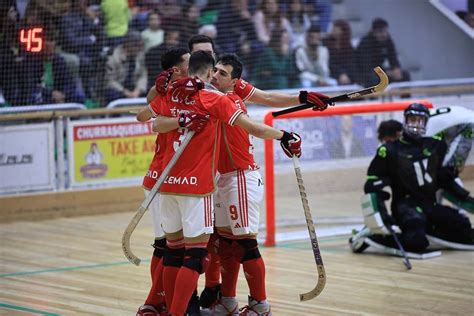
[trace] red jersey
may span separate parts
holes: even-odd
[[[166,141],[163,135],[158,134],[155,143],[155,152],[153,158],[151,162],[148,170],[143,180],[143,185],[146,189],[151,190],[159,177],[163,168],[162,165],[162,161],[164,157],[164,149],[166,146]],[[150,103],[148,107],[154,117],[156,117],[160,102],[160,95]]]
[[[247,101],[254,93],[256,88],[249,83],[242,79],[239,79],[236,83],[234,89],[234,93],[238,96],[244,101]]]
[[[202,114],[209,114],[210,118],[203,130],[196,134],[183,152],[161,187],[160,192],[172,194],[206,196],[215,191],[215,178],[220,148],[221,126],[222,122],[232,126],[239,115],[243,112],[232,99],[216,90],[202,89],[191,97],[184,100],[180,100],[173,96],[172,92],[168,92],[166,99],[160,102],[160,109],[157,113],[162,115],[176,117],[181,113],[190,111]],[[163,167],[168,164],[181,142],[186,137],[188,130],[184,128],[180,128],[165,134],[167,146],[164,151]]]
[[[238,170],[257,170],[258,166],[254,159],[253,152],[252,135],[242,128],[238,126],[230,126],[223,123],[222,130],[222,140],[218,164],[218,169],[219,173],[223,174]],[[241,98],[234,93],[228,93],[228,97],[235,103],[237,107],[241,108],[244,114],[247,115],[247,109]]]

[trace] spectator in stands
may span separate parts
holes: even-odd
[[[284,28],[288,33],[290,41],[290,49],[294,50],[298,47],[304,45],[305,37],[307,32],[311,26],[311,22],[310,18],[307,13],[303,12],[303,7],[302,0],[291,0],[290,2],[286,19],[284,19],[282,23]]]
[[[87,0],[76,0],[71,2],[71,7],[61,19],[60,36],[60,43],[63,53],[67,53],[62,55],[65,59],[73,75],[79,82],[76,89],[82,89],[81,81],[89,96],[96,96],[97,78],[98,71],[102,70],[100,56],[104,44],[105,36],[102,26],[99,19],[99,12],[87,7]],[[80,73],[80,78],[77,77]]]
[[[344,20],[337,20],[333,22],[332,32],[323,42],[329,50],[329,66],[331,77],[336,79],[338,83],[342,85],[354,83],[356,78],[357,66],[355,63],[354,49],[351,43],[351,29],[349,23]]]
[[[256,85],[264,89],[287,89],[291,87],[293,82],[295,82],[296,73],[294,65],[294,59],[290,51],[289,37],[287,31],[275,30],[268,45],[261,54],[260,52],[258,59],[259,61],[255,66],[253,79]]]
[[[148,27],[141,33],[144,44],[145,53],[152,47],[157,46],[162,44],[164,40],[164,31],[161,26],[161,18],[158,11],[154,10],[149,12],[147,20],[148,22]]]
[[[386,61],[388,60],[389,68],[385,70],[391,82],[402,81],[409,81],[410,77],[407,71],[402,71],[398,58],[396,48],[388,30],[388,22],[381,18],[375,18],[372,23],[372,30],[364,37],[363,37],[356,50],[356,59],[359,66],[359,83],[366,87],[377,84],[379,80],[373,69],[377,66],[383,66]]]
[[[147,72],[144,64],[143,47],[143,41],[140,33],[135,31],[130,31],[124,38],[123,43],[115,48],[113,53],[107,60],[106,78],[107,84],[106,89],[106,98],[108,102],[121,98],[136,98],[144,95],[147,88]]]
[[[195,35],[199,27],[199,22],[198,22],[200,15],[200,11],[198,6],[194,4],[188,3],[182,7],[182,20],[183,22],[181,26],[181,38],[180,42],[183,43],[187,43],[187,42],[191,36]]]
[[[73,77],[63,57],[56,53],[56,44],[55,37],[52,31],[45,34],[43,53],[27,53],[20,81],[25,85],[25,92],[28,99],[28,104],[39,104],[62,103],[72,102],[83,103],[85,96],[77,92]]]
[[[253,18],[254,22],[257,39],[266,46],[269,44],[273,30],[280,29],[283,25],[283,19],[279,11],[278,1],[274,0],[262,0],[262,1],[258,9],[255,13]]]
[[[19,51],[17,35],[18,19],[18,12],[16,8],[15,1],[12,0],[0,3],[0,65],[2,65],[2,69],[0,73],[0,94],[3,93],[3,96],[7,104],[16,105],[22,104],[23,100],[20,99],[25,95],[19,91],[20,86],[19,77],[21,71],[22,60]]]
[[[300,73],[299,77],[302,87],[309,88],[307,87],[333,85],[337,84],[337,81],[329,77],[329,52],[327,48],[321,44],[322,36],[319,26],[313,26],[307,32],[305,45],[297,48],[295,53],[296,65]]]
[[[223,52],[230,53],[237,53],[244,40],[252,41],[256,39],[256,37],[253,23],[251,19],[251,15],[248,9],[247,0],[231,0],[230,5],[223,6],[220,11],[217,19],[216,26],[218,30],[217,45]]]
[[[160,6],[159,5],[160,14],[162,18],[162,23],[163,27],[167,28],[174,27],[178,27],[176,26],[182,27],[183,22],[182,11],[182,7],[178,4],[178,0],[162,0]]]
[[[165,37],[164,41],[161,45],[155,46],[149,49],[145,56],[145,64],[148,76],[148,82],[149,88],[154,85],[155,79],[158,74],[162,71],[160,62],[162,54],[171,48],[180,45],[180,30],[176,28],[165,28]]]
[[[467,12],[464,18],[464,21],[472,28],[474,28],[474,12]]]
[[[323,33],[328,32],[329,27],[331,23],[332,9],[332,5],[331,0],[303,0],[304,6],[303,11],[309,15],[312,25],[316,25],[319,26]]]
[[[108,40],[108,44],[112,49],[116,46],[122,43],[124,37],[128,31],[128,26],[130,15],[129,9],[128,5],[127,0],[102,0],[101,5],[102,16],[103,16],[105,27],[105,31]]]

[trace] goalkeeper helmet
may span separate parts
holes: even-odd
[[[418,103],[413,103],[408,106],[404,111],[404,116],[405,120],[404,125],[404,132],[413,137],[417,138],[421,137],[425,134],[426,130],[426,125],[430,116],[428,108],[422,104]]]

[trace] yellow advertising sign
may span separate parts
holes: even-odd
[[[106,180],[123,180],[140,177],[144,176],[154,155],[156,134],[152,130],[152,122],[140,123],[130,119],[114,119],[79,123],[74,122],[70,132],[70,146],[72,140],[72,159],[74,174],[72,181],[73,183],[102,182],[108,182]]]

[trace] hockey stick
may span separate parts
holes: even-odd
[[[387,225],[384,227],[386,227],[392,236],[396,243],[403,257],[403,262],[407,269],[408,270],[409,270],[413,267],[412,266],[405,251],[391,225]]]
[[[299,190],[303,207],[308,230],[311,242],[311,244],[318,272],[318,280],[317,284],[314,289],[306,293],[300,294],[300,301],[306,301],[314,298],[320,294],[324,288],[326,281],[326,276],[324,267],[318,243],[313,221],[309,206],[309,204],[305,190],[298,157],[293,156],[293,162]]]
[[[377,67],[373,69],[375,73],[376,73],[380,80],[378,84],[374,86],[353,92],[348,93],[337,96],[322,101],[326,104],[330,104],[335,102],[346,101],[356,99],[366,95],[368,95],[383,91],[387,86],[389,82],[388,77],[381,67]],[[305,104],[304,104],[274,112],[272,112],[272,116],[275,117],[294,112],[309,108],[310,108],[314,105]]]
[[[171,170],[177,161],[188,144],[195,133],[194,131],[190,131],[185,138],[165,168],[153,187],[150,192],[137,210],[136,213],[128,225],[122,236],[122,249],[125,256],[130,262],[138,266],[141,261],[132,251],[130,247],[130,239],[132,234],[139,222],[151,203],[156,194]]]

